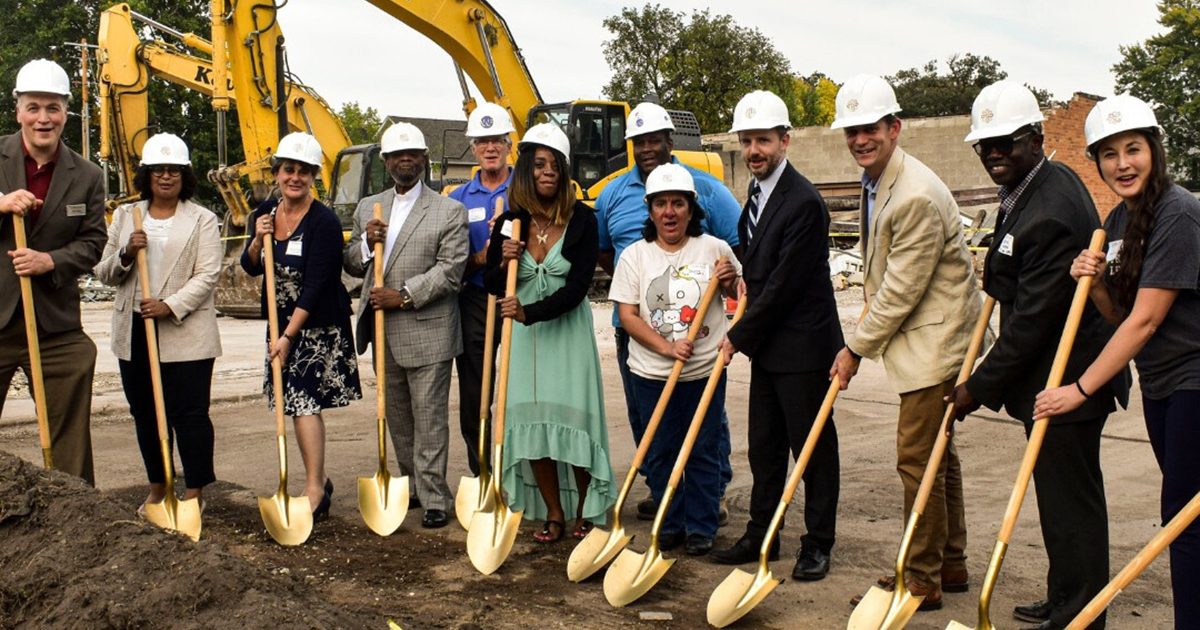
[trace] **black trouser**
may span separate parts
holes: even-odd
[[[829,378],[827,372],[774,373],[758,367],[752,360],[749,400],[748,454],[753,480],[748,535],[761,540],[778,505],[790,471],[789,463],[798,456],[813,424],[829,386]],[[831,414],[804,473],[804,518],[807,531],[802,537],[802,547],[814,545],[826,553],[830,552],[834,544],[840,473],[836,430]]]
[[[465,442],[469,468],[474,476],[479,474],[478,452],[479,442],[479,428],[486,329],[487,291],[469,283],[464,283],[459,298],[463,351],[455,359],[458,381],[460,428]],[[500,339],[500,319],[497,314],[493,345],[494,352]],[[485,456],[490,456],[490,422],[485,431]],[[493,352],[493,368],[489,373],[495,383],[495,356]]]
[[[214,432],[209,413],[209,407],[214,358],[190,361],[161,363],[165,411],[171,442],[177,442],[188,489],[200,488],[216,480],[213,469]],[[134,422],[139,446],[150,483],[166,483],[160,447],[144,324],[139,315],[134,313],[131,331],[131,361],[118,360],[123,387]]]
[[[1090,420],[1049,425],[1033,474],[1043,539],[1049,563],[1047,575],[1047,599],[1052,605],[1050,620],[1064,628],[1109,581],[1109,546],[1107,512],[1100,458],[1100,437],[1107,415]],[[1101,615],[1089,628],[1095,630],[1105,627],[1105,616]],[[1026,423],[1027,437],[1033,425]]]

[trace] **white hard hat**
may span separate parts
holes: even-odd
[[[888,82],[876,75],[860,74],[849,78],[838,91],[835,101],[835,118],[830,128],[835,129],[873,124],[888,115],[901,111],[893,89]]]
[[[319,143],[313,136],[303,132],[294,132],[285,136],[280,140],[279,145],[273,157],[277,159],[286,159],[307,164],[316,167],[320,167],[323,159],[323,152]]]
[[[1093,151],[1096,144],[1106,138],[1127,131],[1137,129],[1152,129],[1158,134],[1163,133],[1154,112],[1149,105],[1140,99],[1130,95],[1118,95],[1098,102],[1087,116],[1084,127],[1085,139],[1089,152]]]
[[[778,127],[790,128],[791,124],[787,107],[783,100],[772,92],[759,90],[747,94],[739,101],[734,110],[733,123],[730,133],[749,130],[766,129],[772,129]]]
[[[694,198],[695,194],[694,180],[690,172],[681,165],[673,163],[665,163],[656,167],[646,179],[644,201],[649,204],[652,196],[662,192],[673,191],[687,193]]]
[[[70,82],[66,72],[59,64],[47,59],[35,59],[25,64],[19,71],[17,75],[13,95],[15,97],[22,93],[47,93],[60,95],[69,99],[71,95]]]
[[[554,123],[541,123],[529,128],[519,144],[519,148],[525,145],[541,145],[555,150],[562,154],[569,166],[570,146],[568,136]]]
[[[427,148],[423,134],[415,125],[404,122],[397,122],[386,129],[381,140],[381,154],[385,155],[394,152],[405,150],[427,150]]]
[[[469,115],[465,135],[471,138],[507,135],[514,131],[514,126],[506,109],[497,104],[485,102],[476,107]]]
[[[1023,126],[1044,121],[1044,116],[1033,93],[1026,87],[1018,82],[1010,80],[1002,80],[985,87],[974,100],[971,115],[971,130],[964,139],[965,143],[981,139],[1007,136]]]
[[[663,130],[674,131],[675,127],[667,110],[658,104],[649,102],[644,102],[637,105],[631,112],[626,121],[625,139],[630,139],[636,136]]]
[[[178,136],[168,133],[160,133],[148,138],[142,148],[140,165],[176,165],[187,166],[191,165],[188,147]]]

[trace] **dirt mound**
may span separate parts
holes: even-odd
[[[323,595],[290,575],[273,574],[231,553],[222,543],[202,539],[198,544],[130,518],[128,508],[68,475],[40,469],[0,451],[0,578],[0,627],[164,627],[191,628],[229,626],[261,628],[291,625],[298,627],[360,627],[381,625],[381,618],[330,604]]]

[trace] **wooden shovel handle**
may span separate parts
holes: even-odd
[[[494,353],[496,297],[489,293],[487,300],[483,362],[480,404],[480,415],[481,421],[488,416],[490,408],[492,387],[493,387]],[[496,219],[503,214],[505,202],[504,197],[496,197],[492,219]],[[481,446],[483,443],[483,436],[481,435]]]
[[[713,368],[702,395],[701,399],[692,419],[668,481],[668,487],[676,488],[683,475],[685,467],[716,390],[725,367],[724,353],[719,351]],[[745,312],[747,305],[747,299],[744,294],[739,300],[737,308],[730,327],[735,326]],[[639,453],[649,444],[650,440],[645,435],[639,448]]]
[[[947,408],[919,487],[912,511],[918,514],[923,514],[934,485],[936,477],[949,442],[949,430],[954,418],[954,406],[950,403]],[[983,340],[996,302],[995,298],[988,296],[984,301],[979,317],[973,330],[965,357],[956,381],[960,385],[966,382],[970,376],[981,349]]]
[[[48,423],[44,378],[40,354],[40,345],[36,325],[36,316],[31,278],[27,276],[19,276],[19,284],[22,301],[24,322],[30,360],[31,374],[30,388],[34,399],[39,432],[39,442],[43,453],[44,463],[47,468],[52,468],[51,454],[51,441]],[[24,219],[22,215],[12,214],[16,249],[28,248]]]
[[[375,361],[377,418],[385,418],[386,412],[385,345],[386,341],[385,326],[385,316],[382,309],[374,309],[374,349]],[[384,242],[378,242],[374,245],[373,270],[373,287],[382,287],[384,280]],[[382,220],[382,212],[381,203],[375,202],[373,209],[373,215],[376,220]],[[359,299],[369,299],[369,295]]]
[[[506,410],[513,324],[512,318],[505,317],[503,322],[501,336],[499,381],[497,387],[496,402],[497,408],[493,428],[493,444],[501,447],[503,443]],[[507,266],[506,289],[506,296],[515,295],[516,291],[519,261],[514,259],[508,262]],[[521,226],[520,219],[513,219],[511,223],[513,238],[519,238]]]
[[[1067,626],[1067,630],[1084,630],[1102,613],[1112,600],[1146,569],[1156,557],[1180,535],[1200,514],[1200,492],[1173,518],[1166,525],[1120,572],[1114,579],[1091,600],[1071,623]]]
[[[1049,422],[1049,417],[1035,419],[1027,444],[1024,455],[1005,514],[998,537],[999,541],[1007,545],[1010,541],[1040,450]],[[1094,276],[1082,276],[1078,281],[1048,379],[1045,388],[1049,389],[1058,387],[1061,383],[1087,300]],[[1093,233],[1089,248],[1093,253],[1100,253],[1104,244],[1105,234],[1104,229],[1097,229]]]
[[[155,319],[143,318],[144,323],[153,396],[159,441],[168,441],[169,435],[165,413],[165,406],[161,373],[156,324]],[[142,248],[137,251],[136,260],[139,282],[143,299],[150,299],[152,295],[146,249]],[[143,231],[143,219],[140,209],[135,205],[129,206],[135,231]],[[169,461],[164,461],[168,478],[173,477],[172,471],[173,467]]]
[[[274,246],[275,240],[272,234],[263,234],[262,256],[265,275],[266,297],[266,307],[268,318],[269,347],[274,346],[279,337],[279,323],[276,302],[276,295],[274,261]],[[275,399],[276,438],[283,438],[286,434],[284,415],[284,391],[282,381],[282,359],[276,355],[271,361],[273,394]]]

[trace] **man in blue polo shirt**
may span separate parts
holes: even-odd
[[[464,350],[455,359],[458,381],[460,428],[467,447],[468,464],[473,475],[478,476],[479,410],[481,405],[486,317],[487,294],[483,287],[483,275],[490,232],[489,221],[492,217],[497,199],[506,199],[512,170],[507,161],[511,148],[510,134],[515,131],[509,114],[503,107],[492,103],[483,103],[474,109],[469,116],[465,135],[471,139],[472,152],[480,168],[470,181],[451,192],[449,196],[463,204],[468,215],[469,239],[469,252],[459,299]],[[496,335],[493,341],[493,349],[500,336]]]
[[[642,237],[642,229],[649,215],[645,202],[645,179],[654,168],[663,163],[680,163],[672,155],[674,126],[667,110],[655,103],[645,102],[636,106],[629,115],[626,126],[626,140],[632,140],[636,168],[615,179],[604,188],[595,205],[599,232],[599,265],[611,274],[623,250]],[[723,183],[706,172],[684,165],[693,176],[698,200],[706,215],[702,225],[705,232],[726,241],[736,252],[740,252],[737,228],[741,207]],[[614,307],[613,318],[619,368],[624,387],[628,418],[636,443],[640,443],[645,429],[640,420],[630,383],[630,373],[627,367],[629,336],[621,327]],[[725,486],[733,476],[729,461],[730,444],[727,417],[722,409],[722,426],[720,445],[722,451],[721,524],[728,518],[723,499]],[[638,517],[644,519],[653,519],[657,507],[651,497],[638,503]]]

